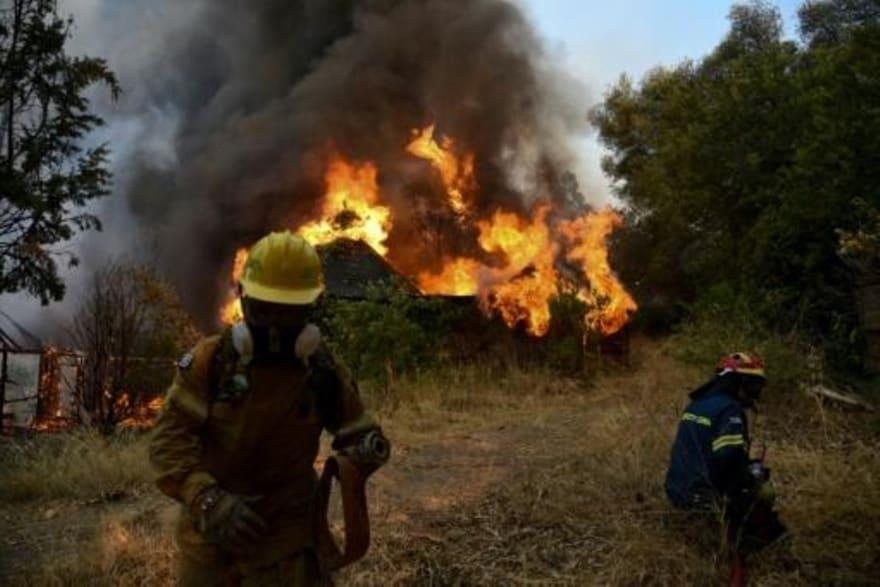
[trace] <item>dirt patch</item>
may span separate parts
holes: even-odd
[[[56,500],[35,504],[4,504],[0,509],[4,530],[0,550],[0,578],[32,573],[61,559],[74,558],[81,555],[84,547],[93,545],[99,530],[110,520],[117,520],[123,523],[130,523],[162,514],[169,504],[163,496],[146,487],[137,493],[113,496],[109,499],[85,501]]]
[[[487,421],[485,417],[470,423],[467,419],[455,420],[454,431],[431,435],[430,441],[414,436],[395,442],[393,460],[371,480],[370,492],[377,542],[382,542],[382,532],[402,533],[413,538],[424,537],[430,541],[434,531],[423,522],[473,506],[495,489],[541,464],[557,461],[560,447],[567,444],[566,436],[573,432],[582,412],[573,413],[562,409],[583,400],[561,402],[557,397],[548,402],[567,405],[550,406],[539,416],[527,413],[504,414],[504,423]],[[174,504],[150,486],[144,486],[134,491],[89,501],[55,500],[38,503],[6,504],[0,507],[0,517],[4,527],[0,577],[33,576],[48,565],[79,556],[83,548],[96,547],[109,522],[126,527],[147,519],[165,520]],[[159,528],[157,532],[167,532],[167,528]]]

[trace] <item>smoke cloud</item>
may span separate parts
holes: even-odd
[[[488,214],[500,207],[522,211],[541,198],[577,206],[577,188],[567,171],[578,165],[569,145],[587,132],[585,89],[554,64],[521,9],[506,0],[254,0],[178,0],[110,2],[68,0],[78,19],[80,29],[101,26],[101,47],[81,41],[81,51],[108,55],[126,91],[121,103],[99,105],[109,113],[110,130],[124,136],[125,147],[116,155],[117,189],[124,205],[112,205],[106,227],[125,226],[123,241],[132,242],[131,226],[152,244],[152,256],[180,290],[185,303],[206,327],[213,322],[235,249],[251,243],[269,230],[296,226],[314,216],[322,194],[324,168],[333,153],[354,161],[375,161],[383,196],[395,212],[391,259],[403,268],[429,265],[465,246],[454,232],[433,240],[425,226],[437,224],[435,198],[442,197],[442,185],[427,163],[405,153],[414,130],[436,122],[438,135],[447,135],[476,156],[477,214]]]

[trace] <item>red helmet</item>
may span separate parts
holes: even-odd
[[[722,357],[715,368],[718,375],[724,375],[728,373],[736,373],[757,376],[766,379],[765,364],[762,358],[755,352],[747,351],[749,352],[737,352]]]

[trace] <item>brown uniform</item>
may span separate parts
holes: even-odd
[[[354,381],[323,346],[305,361],[296,357],[269,362],[254,358],[244,371],[248,384],[245,392],[233,397],[218,392],[234,374],[229,362],[235,360],[228,334],[203,339],[183,361],[167,394],[165,406],[153,434],[150,450],[151,461],[158,473],[157,485],[164,493],[182,502],[176,536],[182,554],[181,583],[186,584],[222,583],[237,575],[245,584],[265,582],[270,575],[287,585],[320,583],[314,556],[317,477],[313,466],[319,449],[319,436],[324,429],[339,437],[376,427],[364,409]],[[261,498],[251,506],[267,523],[268,531],[248,554],[230,554],[207,542],[195,529],[189,506],[200,491],[214,484],[229,492]]]

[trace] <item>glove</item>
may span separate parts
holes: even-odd
[[[192,509],[197,531],[203,535],[207,541],[218,546],[222,549],[233,552],[247,551],[262,535],[266,529],[266,523],[263,518],[253,511],[249,504],[259,501],[260,497],[244,496],[228,492],[215,485],[205,489],[193,500]]]
[[[755,493],[755,498],[760,501],[772,506],[776,500],[776,494],[774,486],[771,482],[767,481],[759,484]]]

